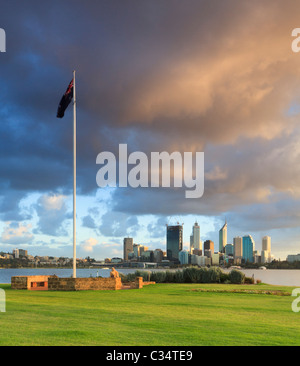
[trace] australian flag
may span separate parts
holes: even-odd
[[[66,91],[62,97],[59,104],[57,112],[57,118],[62,118],[64,117],[64,113],[73,98],[73,78]]]

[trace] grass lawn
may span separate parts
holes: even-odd
[[[291,293],[293,288],[264,285],[172,284],[157,284],[147,286],[139,290],[101,291],[62,292],[40,291],[12,290],[9,285],[0,285],[6,292],[6,313],[0,313],[0,345],[88,345],[111,346],[168,346],[235,345],[239,346],[256,345],[300,345],[300,312],[296,313],[292,311],[291,306],[294,297],[263,294],[199,292],[198,289],[225,290],[239,289],[272,290],[282,290]]]

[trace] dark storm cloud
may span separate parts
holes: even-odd
[[[58,191],[68,194],[72,187],[72,111],[68,110],[63,121],[55,118],[58,103],[72,76],[72,69],[77,69],[78,128],[77,133],[78,191],[85,194],[96,190],[96,155],[105,150],[117,153],[118,143],[128,143],[131,151],[140,150],[148,154],[152,151],[204,151],[206,175],[204,196],[198,200],[186,200],[182,190],[150,189],[139,190],[121,189],[114,193],[112,207],[115,211],[136,214],[200,213],[207,216],[236,209],[242,205],[280,202],[282,192],[292,200],[299,200],[299,170],[295,168],[298,160],[296,118],[287,113],[289,105],[300,98],[298,57],[290,51],[291,31],[298,23],[299,4],[295,1],[193,1],[166,0],[159,2],[138,0],[110,1],[71,1],[52,1],[51,4],[31,0],[26,2],[11,1],[1,5],[0,24],[7,32],[7,54],[1,54],[0,63],[1,88],[0,127],[1,174],[0,185],[2,195],[11,192],[11,207],[2,202],[3,216],[16,212],[22,196],[35,191]],[[115,235],[120,232],[110,225],[99,230]],[[89,215],[82,220],[84,225],[90,227],[93,223]],[[128,221],[125,225],[135,230],[137,223]],[[46,228],[40,220],[40,229],[47,232]],[[289,210],[289,205],[282,204],[283,210]]]

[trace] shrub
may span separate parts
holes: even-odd
[[[209,283],[210,281],[209,269],[206,267],[201,267],[200,270],[200,275],[201,273],[200,281],[198,282],[203,283]]]
[[[221,276],[222,272],[220,268],[218,267],[210,267],[208,271],[208,282],[213,283],[219,283],[220,281]]]
[[[245,274],[240,271],[233,269],[229,274],[229,279],[231,283],[236,284],[240,284],[244,283],[245,278]]]
[[[229,273],[222,272],[220,276],[220,282],[223,283],[230,283]]]
[[[151,276],[151,272],[147,271],[142,271],[138,270],[133,273],[131,273],[127,274],[124,278],[124,280],[130,282],[135,280],[137,276],[138,277],[142,277],[143,279],[143,281],[149,281]],[[123,281],[123,278],[122,279]]]
[[[255,277],[245,277],[244,282],[246,284],[254,284],[255,283],[254,278]]]
[[[170,271],[166,271],[166,275],[165,282],[168,283],[174,283],[174,279],[175,275],[174,277],[174,272]]]
[[[201,282],[201,274],[199,268],[195,267],[188,267],[183,270],[183,282],[188,283],[197,283]]]
[[[174,282],[177,283],[182,283],[184,282],[184,278],[183,271],[181,270],[179,270],[175,272],[174,275]]]
[[[142,271],[138,270],[133,273],[127,274],[126,276],[122,277],[122,281],[127,282],[134,281],[136,277],[142,277],[144,281],[153,281],[157,283],[231,283],[235,284],[250,283],[254,283],[254,279],[246,277],[240,270],[234,269],[229,273],[225,273],[218,267],[209,267],[211,268],[203,267],[188,267],[181,270],[171,271]]]
[[[166,282],[166,272],[164,271],[159,271],[155,272],[152,272],[151,275],[151,281],[153,281],[157,283],[162,283]]]

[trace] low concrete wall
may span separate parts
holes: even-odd
[[[48,284],[48,290],[55,291],[69,291],[92,290],[121,290],[122,286],[121,278],[99,278],[101,277],[93,278],[69,278],[49,277]]]

